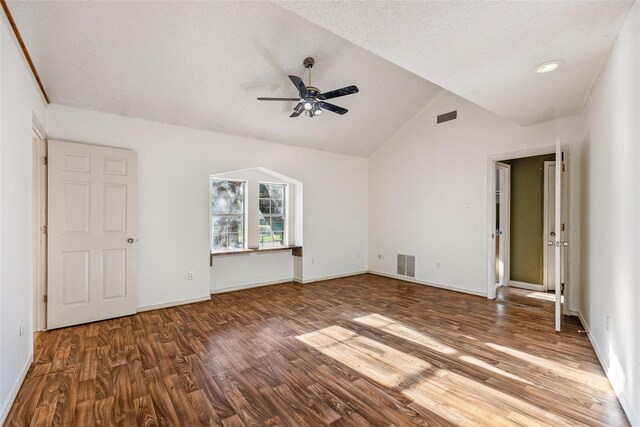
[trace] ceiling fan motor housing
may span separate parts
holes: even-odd
[[[303,64],[305,68],[311,68],[314,66],[315,62],[314,58],[310,57],[308,57],[304,59]]]

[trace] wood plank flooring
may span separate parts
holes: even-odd
[[[212,296],[211,301],[148,312],[122,318],[43,333],[36,344],[34,367],[30,370],[4,425],[121,426],[197,426],[201,425],[256,426],[432,425],[615,426],[629,425],[578,320],[565,317],[563,333],[553,331],[553,313],[540,306],[510,301],[507,294],[497,301],[366,274],[307,285],[286,284]]]

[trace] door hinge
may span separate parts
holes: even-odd
[[[565,225],[563,222],[561,225],[561,231],[565,231]]]
[[[564,163],[562,163],[562,172],[566,172],[566,168]]]
[[[43,302],[46,303],[48,302],[48,296],[49,295],[45,294],[43,296]]]
[[[42,157],[41,160],[41,164],[44,165],[48,165],[48,157]]]
[[[48,234],[48,227],[45,225],[41,227],[41,234],[46,235]]]

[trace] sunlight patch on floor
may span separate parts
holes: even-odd
[[[516,381],[524,383],[528,385],[534,385],[531,382],[518,376],[497,367],[489,363],[483,361],[471,356],[463,355],[458,358],[467,363],[477,366],[481,368]]]
[[[421,374],[431,369],[432,365],[422,360],[363,336],[357,334],[339,326],[333,326],[318,330],[295,338],[309,345],[340,362],[388,387],[400,386],[411,376]]]
[[[556,362],[549,359],[537,356],[521,351],[493,343],[486,343],[487,346],[493,349],[509,355],[536,366],[551,373],[555,376],[562,377],[580,384],[584,384],[601,389],[609,390],[610,386],[608,380],[601,376],[579,369],[579,363],[568,361]]]
[[[556,298],[555,294],[545,292],[541,292],[533,291],[525,294],[524,296],[530,298],[548,301],[553,302],[555,302]],[[564,303],[564,295],[562,295],[561,298],[561,303]]]
[[[457,354],[457,350],[446,345],[424,333],[407,326],[388,317],[378,314],[372,314],[354,319],[358,323],[377,328],[384,332],[450,356]],[[533,385],[529,381],[472,356],[461,355],[457,357],[463,361],[489,371],[526,384]]]
[[[372,380],[386,387],[394,387],[416,404],[457,425],[515,425],[524,421],[531,425],[570,425],[570,420],[550,413],[544,408],[538,407],[477,381],[455,372],[435,366],[421,359],[336,325],[296,337],[299,340]],[[460,359],[469,363],[479,361],[464,355]],[[364,316],[368,320],[382,321],[379,317]]]
[[[452,355],[458,352],[456,350],[425,334],[414,329],[406,326],[387,317],[379,314],[372,314],[354,319],[352,319],[356,322],[373,327],[382,331],[407,340],[413,342],[444,354]]]

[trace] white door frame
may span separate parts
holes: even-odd
[[[486,228],[487,234],[487,271],[486,280],[487,298],[492,300],[496,298],[495,276],[495,242],[494,238],[496,219],[495,199],[496,177],[496,163],[502,161],[514,159],[555,153],[556,149],[555,145],[550,145],[542,147],[496,154],[488,156],[487,161],[487,223]],[[570,146],[564,144],[562,148],[565,156],[566,171],[565,169],[566,191],[562,206],[569,206],[568,200],[570,196],[569,169],[569,158]],[[569,295],[570,279],[567,268],[565,278],[565,286],[563,310],[564,314],[569,314]],[[568,248],[565,248],[565,259],[568,259]],[[567,208],[565,211],[566,218],[570,217]],[[568,235],[569,224],[568,223],[565,232]]]
[[[33,334],[46,330],[46,305],[45,297],[47,290],[47,249],[46,234],[42,232],[46,232],[47,220],[47,187],[46,183],[47,175],[46,164],[43,164],[42,158],[46,156],[47,136],[43,128],[34,116],[32,128],[37,140],[32,141],[32,197],[32,207],[33,215],[32,219],[33,231],[33,272],[32,276],[33,296]]]
[[[504,171],[505,181],[500,195],[501,217],[500,215],[501,229],[501,233],[500,250],[499,257],[501,257],[503,262],[503,275],[502,280],[499,279],[496,284],[496,288],[502,285],[508,285],[510,278],[510,222],[511,186],[510,178],[511,176],[511,169],[510,165],[498,162],[496,162],[496,169],[500,169]],[[506,206],[506,210],[502,208]]]

